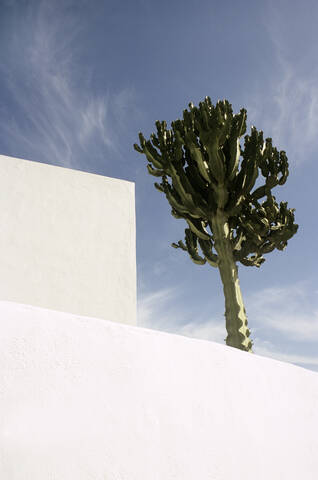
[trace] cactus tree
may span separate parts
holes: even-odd
[[[287,202],[278,204],[271,192],[272,187],[285,184],[288,174],[288,161],[284,151],[279,151],[273,146],[270,137],[263,141],[263,132],[251,127],[251,134],[244,135],[244,150],[240,144],[240,138],[246,133],[246,110],[242,108],[238,114],[233,114],[231,103],[226,100],[217,102],[215,107],[208,96],[196,108],[191,102],[188,110],[184,110],[183,119],[172,122],[170,131],[165,121],[156,123],[157,133],[150,136],[150,140],[146,141],[142,133],[139,134],[140,145],[133,145],[138,152],[146,155],[148,172],[155,177],[161,177],[161,183],[154,186],[165,195],[172,208],[172,215],[178,219],[183,218],[189,227],[185,229],[185,244],[182,240],[171,245],[187,252],[194,263],[201,265],[207,263],[219,270],[224,289],[226,327],[227,333],[226,344],[252,353],[252,343],[239,283],[237,261],[246,266],[259,266],[266,260],[261,256],[276,249],[284,250],[288,241],[297,231],[298,225],[294,224],[294,209],[287,209]],[[259,169],[266,180],[263,185],[251,192],[259,174]],[[266,200],[260,204],[259,199],[266,196]]]

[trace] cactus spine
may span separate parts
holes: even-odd
[[[141,132],[139,136],[140,145],[134,144],[135,150],[147,156],[149,174],[162,179],[161,183],[155,183],[155,187],[166,196],[172,208],[172,215],[187,222],[188,226],[185,230],[185,243],[180,241],[171,245],[187,252],[194,263],[201,265],[208,263],[219,270],[224,289],[227,337],[226,344],[252,353],[252,344],[239,283],[237,261],[246,266],[259,266],[265,261],[263,255],[275,249],[284,250],[288,240],[298,231],[298,225],[294,224],[294,209],[287,209],[287,202],[281,202],[279,206],[271,192],[272,187],[285,184],[288,174],[288,161],[284,151],[278,152],[270,138],[263,140],[263,132],[252,127],[251,134],[244,137],[244,150],[240,145],[240,138],[246,133],[246,110],[242,108],[238,114],[233,115],[232,106],[227,100],[219,101],[213,106],[210,98],[206,97],[196,108],[191,102],[188,110],[183,110],[183,119],[171,123],[171,130],[167,129],[167,123],[156,121],[157,135],[152,134],[147,142]],[[251,193],[260,171],[266,180],[264,184]],[[260,204],[259,199],[266,196],[266,200]]]

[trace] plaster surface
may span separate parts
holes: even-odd
[[[4,300],[34,305],[46,308],[121,322],[136,323],[136,289],[135,210],[134,183],[60,167],[0,155],[0,300]]]
[[[318,476],[318,374],[293,365],[262,357],[219,344],[107,321],[7,302],[0,302],[1,333],[0,340],[0,478],[4,480],[238,480],[316,480]]]

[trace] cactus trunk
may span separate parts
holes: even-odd
[[[218,266],[222,282],[225,299],[225,307],[226,329],[228,334],[226,340],[227,345],[252,353],[252,343],[249,338],[250,331],[247,326],[247,318],[239,282],[237,265],[234,259],[232,247],[229,235],[230,231],[226,215],[223,210],[218,209],[216,214],[211,220],[215,245],[219,260]]]

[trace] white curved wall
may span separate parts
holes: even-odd
[[[251,354],[218,344],[131,326],[6,302],[0,302],[1,333],[0,340],[0,478],[4,480],[164,480],[316,480],[318,472],[318,374],[292,365]]]
[[[130,182],[45,164],[0,155],[0,300],[6,300],[89,316],[136,324],[136,277],[134,184]]]

